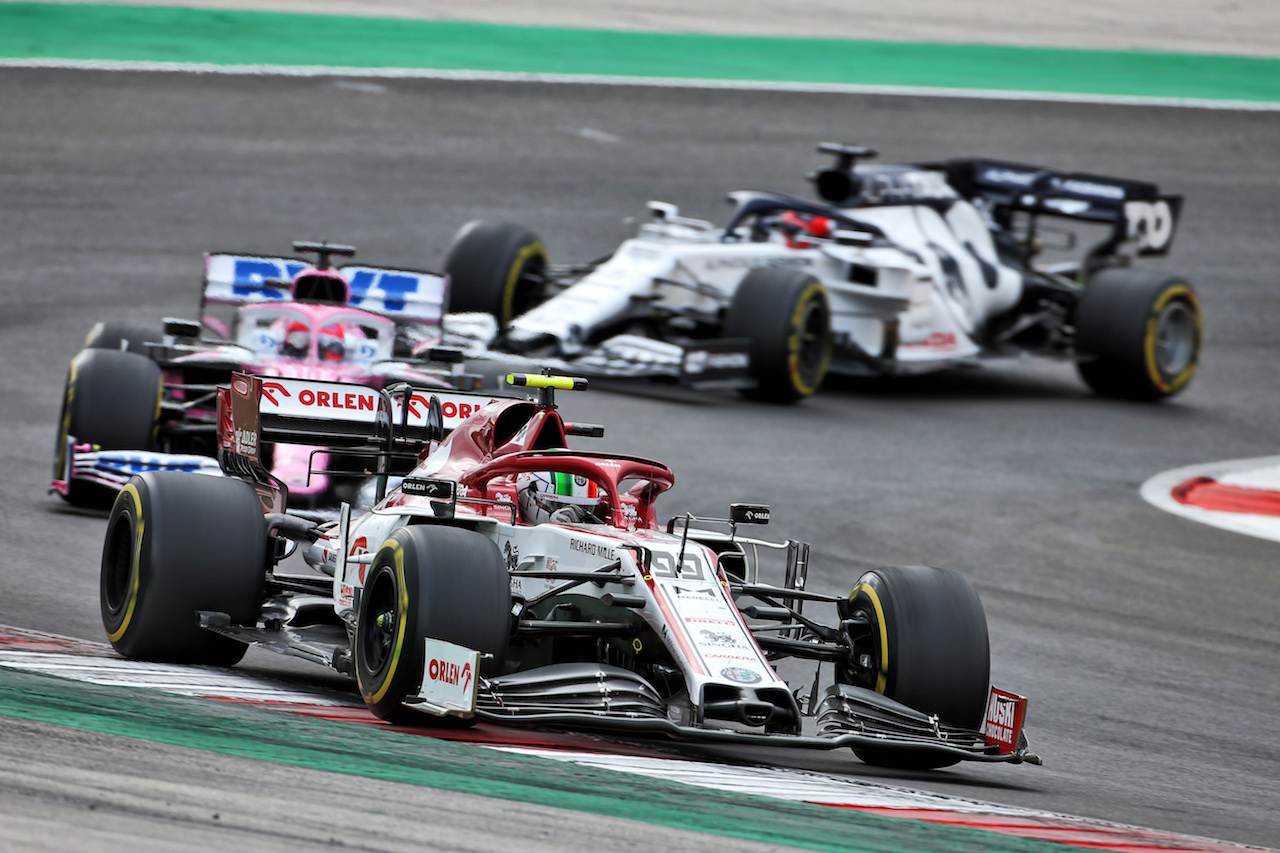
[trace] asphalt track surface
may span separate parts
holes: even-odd
[[[748,404],[731,396],[601,390],[561,399],[571,417],[609,425],[600,447],[667,460],[679,479],[659,511],[715,514],[737,499],[773,505],[773,533],[812,541],[812,588],[844,593],[862,570],[883,564],[940,563],[966,572],[981,593],[991,627],[994,681],[1032,697],[1028,732],[1046,767],[969,767],[918,775],[874,770],[843,754],[714,749],[737,757],[1258,845],[1280,846],[1280,663],[1278,547],[1176,518],[1144,504],[1137,489],[1150,474],[1195,462],[1275,454],[1280,410],[1275,269],[1280,268],[1276,113],[532,84],[255,78],[12,69],[0,71],[0,427],[3,431],[0,623],[100,641],[96,579],[104,518],[70,511],[44,492],[66,363],[96,319],[194,314],[204,250],[281,252],[297,237],[354,242],[367,263],[437,267],[454,229],[474,216],[508,215],[540,231],[556,261],[594,258],[630,233],[648,198],[677,202],[685,213],[720,219],[724,190],[749,185],[802,193],[814,142],[833,139],[872,145],[894,161],[974,154],[1151,180],[1188,198],[1173,254],[1161,263],[1196,282],[1207,312],[1208,342],[1202,371],[1186,394],[1165,405],[1133,405],[1092,398],[1066,365],[1036,364],[889,383],[842,383],[794,409]],[[104,764],[197,787],[213,766],[221,789],[265,790],[257,763],[228,759],[146,765],[128,742],[99,741]],[[505,821],[476,826],[475,849],[503,849],[522,835]],[[73,833],[78,820],[52,787],[31,803]],[[321,796],[362,796],[365,780],[325,776]],[[74,739],[49,737],[49,754],[81,762]],[[255,653],[245,666],[277,668],[276,657]],[[285,796],[308,799],[305,779]]]

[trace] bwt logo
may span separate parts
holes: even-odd
[[[428,665],[428,677],[433,681],[443,682],[452,686],[460,686],[463,691],[469,689],[472,676],[472,665],[468,663],[461,667],[455,663],[439,660],[433,658]]]
[[[406,306],[406,297],[417,292],[420,283],[419,276],[400,273],[381,273],[370,270],[359,270],[352,275],[349,282],[351,296],[349,304],[359,306],[366,298],[375,299],[371,291],[383,293],[381,301],[387,311],[403,311]]]
[[[269,280],[291,282],[296,275],[308,267],[306,263],[293,261],[280,261],[258,258],[235,259],[233,275],[233,295],[249,298],[256,296],[270,300],[285,300],[291,296],[288,290],[265,284]],[[408,296],[417,292],[420,286],[420,277],[412,274],[361,269],[354,272],[349,279],[350,305],[359,306],[367,298],[382,305],[387,311],[397,312],[405,309]]]
[[[245,297],[259,296],[274,300],[282,300],[288,298],[289,292],[276,287],[266,285],[266,281],[271,279],[289,281],[307,266],[302,262],[290,262],[283,264],[270,260],[242,258],[235,261],[233,276],[233,295]]]

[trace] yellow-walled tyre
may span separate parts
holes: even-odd
[[[147,357],[130,352],[105,349],[84,349],[72,360],[67,377],[54,452],[53,477],[62,480],[68,471],[68,436],[79,442],[91,444],[103,450],[147,450],[153,447],[163,391],[162,372],[157,364]],[[67,499],[72,505],[96,508],[110,507],[115,495],[114,491],[96,484],[68,480]]]
[[[931,567],[882,567],[865,573],[840,609],[843,618],[864,618],[871,627],[869,635],[855,644],[852,660],[859,665],[837,668],[836,680],[873,690],[910,707],[956,726],[978,731],[983,724],[989,691],[989,641],[984,611],[975,590],[964,577],[954,571]],[[892,750],[858,749],[854,753],[866,763],[901,769],[926,769],[952,765],[960,759],[928,750]]]
[[[246,645],[198,627],[196,611],[225,612],[233,625],[257,625],[270,553],[262,505],[252,487],[241,480],[180,472],[149,472],[133,477],[117,497],[111,511],[104,545],[100,583],[100,604],[104,628],[113,647],[127,658],[230,667],[244,656]]]
[[[444,266],[450,281],[449,312],[478,312],[492,314],[501,330],[515,318],[539,304],[545,297],[546,251],[536,234],[527,228],[513,223],[476,220],[465,224],[456,235],[448,251]]]
[[[1087,385],[1099,395],[1141,401],[1157,401],[1184,390],[1197,370],[1203,339],[1203,320],[1199,301],[1192,287],[1181,277],[1148,270],[1114,268],[1101,271],[1090,279],[1076,306],[1074,321],[1078,372]]]
[[[780,403],[793,403],[814,393],[821,385],[830,363],[832,352],[831,314],[825,287],[814,276],[784,268],[761,268],[749,272],[738,285],[726,314],[723,334],[724,338],[745,338],[749,340],[750,371],[757,384],[744,394],[754,399]]]
[[[454,643],[492,656],[481,663],[481,676],[498,675],[505,660],[511,627],[511,601],[509,573],[495,542],[472,530],[435,525],[416,525],[395,529],[379,549],[366,576],[357,619],[354,654],[357,681],[365,703],[378,718],[400,722],[438,722],[457,725],[457,718],[434,718],[412,712],[403,703],[406,697],[416,695],[421,686],[425,659],[424,640],[430,638]]]

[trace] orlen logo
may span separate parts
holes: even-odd
[[[447,419],[465,419],[482,409],[482,404],[462,403],[456,403],[452,401],[442,401],[441,406],[441,415]],[[410,402],[409,409],[414,417],[420,419],[424,417],[423,411],[419,409],[420,403],[425,405],[426,401],[421,394],[416,394]],[[398,399],[395,404],[402,407],[402,402]]]
[[[376,411],[375,398],[373,394],[369,393],[330,391],[314,391],[310,389],[304,389],[298,393],[298,401],[302,406],[325,408]]]
[[[472,664],[468,663],[461,667],[457,664],[433,658],[428,664],[427,673],[430,680],[445,683],[455,687],[461,685],[461,690],[466,691],[469,687],[472,676]]]
[[[262,387],[262,395],[268,399],[272,405],[279,406],[280,402],[274,394],[278,393],[285,397],[292,397],[291,393],[281,384],[276,382],[263,382]]]
[[[482,407],[478,404],[462,403],[455,404],[452,400],[447,402],[443,402],[441,408],[443,416],[447,418],[468,418]]]
[[[368,553],[367,538],[362,536],[355,540],[348,556],[353,558],[364,555]],[[358,581],[363,586],[368,568],[368,563],[360,563],[358,570]]]

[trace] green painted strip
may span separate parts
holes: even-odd
[[[505,26],[471,23],[149,7],[24,3],[0,3],[0,58],[147,61],[248,65],[431,69],[548,74],[655,77],[823,84],[1024,91],[1144,97],[1280,102],[1280,59],[1145,52],[948,45],[821,39],[712,36]]]
[[[851,853],[1063,853],[1065,845],[999,835],[985,831],[884,817],[855,811],[720,792],[626,774],[502,752],[473,745],[317,719],[245,705],[179,697],[145,689],[105,687],[0,667],[0,717],[13,717],[277,763],[631,819],[659,825],[769,843]]]

